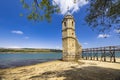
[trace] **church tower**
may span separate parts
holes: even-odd
[[[63,19],[62,24],[62,40],[63,54],[63,60],[66,61],[73,61],[79,58],[82,51],[82,49],[77,40],[75,33],[75,21],[73,16],[69,13],[67,13]]]

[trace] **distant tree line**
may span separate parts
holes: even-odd
[[[2,48],[1,47],[0,52],[62,52],[62,50],[56,49],[38,49],[28,48],[16,49],[8,49]]]

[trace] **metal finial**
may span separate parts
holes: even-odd
[[[68,6],[66,15],[71,15],[69,6]]]
[[[67,12],[71,11],[70,10],[69,7],[68,5]]]

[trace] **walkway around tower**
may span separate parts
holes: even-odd
[[[92,48],[87,48],[82,50],[82,58],[88,60],[96,60],[105,61],[116,62],[116,55],[117,53],[120,54],[120,45],[118,46],[108,46],[104,47]],[[108,58],[109,58],[109,59],[108,60]]]

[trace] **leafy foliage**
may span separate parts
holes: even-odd
[[[88,13],[85,19],[88,25],[91,26],[92,29],[95,30],[93,29],[98,29],[99,32],[105,33],[115,29],[120,30],[120,0],[97,0],[93,1],[95,0],[90,0],[89,8],[88,9]],[[119,33],[120,35],[120,32]]]
[[[120,0],[88,0],[89,2],[89,8],[87,9],[88,13],[85,18],[85,20],[87,23],[93,30],[96,29],[100,32],[104,33],[109,32],[112,30],[117,30],[117,33],[120,34]],[[23,3],[23,8],[27,9],[28,10],[28,14],[27,17],[29,20],[40,21],[46,19],[49,23],[51,20],[51,18],[52,14],[57,13],[61,12],[60,11],[60,10],[57,4],[55,5],[57,6],[53,6],[52,3],[52,1],[50,0],[21,0],[22,5]],[[73,1],[76,3],[76,0]],[[22,14],[21,15],[22,17]]]
[[[59,7],[56,5],[57,6],[53,6],[51,1],[49,0],[31,0],[30,2],[28,1],[27,3],[27,0],[21,0],[21,2],[23,6],[23,8],[27,9],[29,12],[27,17],[29,20],[40,21],[46,19],[49,23],[51,20],[51,15],[55,13],[59,13],[60,11]]]

